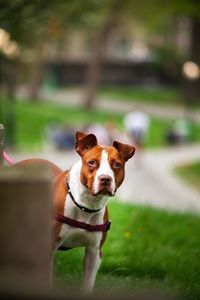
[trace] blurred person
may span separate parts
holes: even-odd
[[[172,145],[181,144],[188,142],[190,142],[189,141],[191,137],[191,125],[187,120],[183,119],[173,120],[172,126],[167,130],[166,137],[167,142]]]
[[[191,129],[190,125],[188,121],[184,119],[180,119],[176,121],[175,120],[174,129],[179,138],[179,142],[181,143],[188,142],[190,138],[191,134]]]
[[[110,121],[106,121],[104,124],[104,126],[107,131],[107,133],[110,139],[110,144],[108,145],[112,145],[113,141],[119,139],[120,137],[119,132],[115,123],[116,122]]]
[[[113,126],[111,126],[111,123],[105,123],[105,125],[102,124],[98,122],[96,122],[87,126],[86,132],[94,134],[97,138],[98,141],[100,145],[111,145],[113,140]]]
[[[145,141],[147,137],[150,121],[150,119],[148,115],[145,112],[141,111],[133,111],[125,115],[124,121],[124,125],[126,130],[132,141],[132,143],[137,147],[135,148],[141,149],[144,145]]]
[[[45,129],[47,138],[53,145],[55,147],[59,150],[63,150],[67,149],[69,150],[74,148],[75,142],[75,137],[74,139],[75,133],[75,129],[66,124],[60,127],[60,126],[55,124],[51,124]]]

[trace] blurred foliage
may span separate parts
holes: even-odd
[[[12,39],[23,44],[32,44],[40,37],[44,37],[49,32],[50,34],[57,30],[61,33],[64,28],[77,27],[82,28],[84,27],[94,29],[100,26],[105,20],[108,15],[114,13],[118,15],[123,22],[130,20],[137,20],[143,23],[147,30],[153,28],[159,31],[166,27],[169,23],[170,18],[177,16],[186,16],[200,18],[200,2],[195,0],[183,0],[169,1],[164,3],[160,0],[140,1],[133,0],[129,1],[115,0],[65,0],[59,0],[55,1],[51,0],[15,0],[9,1],[5,0],[1,0],[0,5],[0,26],[10,33]]]
[[[10,33],[12,39],[22,44],[33,43],[42,30],[42,28],[45,24],[53,8],[53,1],[46,1],[48,0],[41,1],[37,1],[15,0],[11,1],[1,0],[0,7],[0,26]]]
[[[172,46],[170,47],[166,45],[165,46],[161,46],[157,47],[153,46],[152,49],[152,51],[155,61],[162,64],[174,63],[175,64],[174,67],[175,67],[179,66],[179,70],[180,69],[180,65],[183,63],[184,59],[183,55],[182,55],[175,49]]]
[[[126,10],[128,14],[132,14],[132,16],[134,12],[134,17],[139,20],[145,23],[147,27],[156,29],[160,31],[164,28],[169,25],[170,19],[179,16],[186,16],[191,17],[200,18],[200,2],[197,0],[179,0],[171,1],[173,0],[163,2],[162,0],[150,0],[148,1],[125,1],[127,4],[127,8]]]
[[[101,1],[95,0],[86,0],[82,1],[78,0],[60,0],[56,1],[50,0],[34,0],[29,1],[25,0],[15,0],[9,1],[5,0],[1,0],[0,7],[0,26],[9,32],[12,39],[22,44],[34,44],[37,40],[45,37],[45,35],[56,38],[61,34],[64,28],[72,27],[93,26],[98,23],[103,9],[105,13],[107,5],[105,0]]]

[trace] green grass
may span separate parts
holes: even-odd
[[[28,149],[41,148],[44,137],[44,131],[47,126],[52,123],[67,124],[82,131],[84,127],[91,122],[99,122],[103,123],[107,121],[114,123],[119,131],[123,131],[123,120],[124,114],[104,111],[97,111],[95,110],[89,111],[82,108],[64,107],[59,105],[41,101],[36,103],[32,103],[27,101],[19,101],[10,107],[15,114],[16,128],[16,141],[18,149]],[[171,123],[170,120],[152,118],[149,130],[148,138],[146,142],[146,147],[156,147],[165,145],[165,134]],[[5,123],[5,116],[8,111],[8,101],[4,100],[0,108],[0,122]],[[192,141],[200,141],[200,124],[198,125],[193,125],[192,132]],[[9,131],[7,125],[5,129],[6,140],[8,139]]]
[[[115,123],[119,127],[121,126],[123,117],[122,114],[114,114],[106,112],[90,111],[80,108],[65,107],[58,105],[41,101],[36,103],[18,101],[11,109],[15,112],[16,124],[16,134],[17,146],[20,148],[31,148],[34,146],[41,146],[45,127],[51,123],[66,124],[80,129],[90,122],[100,122],[102,123],[108,120]],[[8,102],[4,101],[3,109],[3,116],[1,122],[5,121],[5,116],[7,109],[7,103]]]
[[[149,88],[141,87],[143,88],[137,87],[120,87],[114,86],[112,87],[103,87],[99,89],[99,95],[102,96],[106,97],[110,99],[120,100],[135,101],[139,101],[153,103],[165,104],[178,103],[180,102],[180,98],[181,96],[179,91],[175,88]]]
[[[181,165],[183,166],[178,166],[176,169],[176,173],[187,182],[192,186],[199,190],[200,192],[200,161],[198,161],[191,164]]]
[[[96,284],[96,290],[103,290],[108,292],[117,291],[157,290],[164,293],[170,291],[183,294],[187,299],[198,299],[194,296],[200,294],[200,237],[199,233],[200,229],[200,218],[196,216],[188,214],[184,214],[170,213],[146,207],[124,204],[112,200],[109,206],[110,217],[112,221],[112,226],[103,249],[104,254],[102,264],[98,273]],[[74,249],[67,252],[57,252],[55,256],[55,263],[56,279],[59,284],[67,284],[76,287],[80,286],[82,274],[82,265],[83,249]]]

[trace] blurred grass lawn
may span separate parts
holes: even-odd
[[[158,290],[164,292],[171,291],[184,294],[187,299],[199,299],[194,296],[200,294],[200,237],[199,233],[200,229],[200,218],[196,216],[188,214],[182,214],[166,212],[146,207],[124,204],[112,200],[109,204],[110,219],[112,220],[112,225],[103,249],[104,257],[97,278],[96,286],[97,290],[103,290],[108,292],[122,290],[126,291],[133,290]],[[82,276],[82,258],[84,253],[84,249],[74,249],[66,252],[57,251],[55,255],[55,263],[56,281],[60,284],[67,284],[74,287],[79,287]]]
[[[175,172],[184,180],[192,186],[199,190],[200,192],[200,161],[198,161],[196,162],[176,167]]]
[[[159,87],[154,88],[134,87],[127,87],[116,86],[104,87],[106,86],[99,88],[99,96],[102,96],[106,98],[117,100],[138,101],[149,103],[168,104],[176,104],[180,103],[181,95],[180,91],[176,88],[168,88],[170,87],[162,88],[157,88]]]
[[[112,122],[115,124],[118,130],[123,130],[123,121],[124,113],[115,113],[103,111],[97,111],[95,110],[89,111],[82,108],[78,108],[66,107],[55,104],[40,101],[35,103],[27,101],[19,101],[10,108],[15,112],[16,124],[16,139],[17,147],[20,149],[26,150],[34,148],[41,148],[44,137],[44,129],[50,124],[54,123],[63,124],[67,124],[80,130],[86,125],[91,122],[101,122],[103,123],[107,121]],[[168,120],[152,118],[148,139],[146,143],[147,147],[163,146],[165,143],[165,134],[171,123],[171,120]],[[5,115],[8,110],[8,104],[6,100],[2,101],[0,116],[1,118],[0,122],[5,123]],[[196,141],[200,141],[200,124],[198,125],[193,125],[192,132],[192,140]],[[5,129],[5,135],[7,134],[6,127]]]

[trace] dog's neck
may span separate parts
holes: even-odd
[[[69,184],[71,192],[76,202],[80,205],[85,207],[89,209],[96,210],[103,209],[105,206],[107,202],[108,198],[108,196],[102,195],[97,195],[95,196],[91,194],[88,188],[83,185],[80,181],[82,162],[80,159],[78,162],[74,164],[70,170],[69,175]]]

